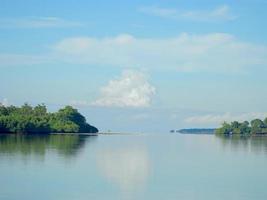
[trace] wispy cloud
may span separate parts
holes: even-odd
[[[198,125],[219,125],[225,121],[229,122],[234,121],[242,121],[240,122],[247,120],[249,121],[256,118],[263,119],[267,117],[267,112],[251,112],[247,113],[242,113],[238,114],[230,113],[214,114],[210,114],[193,116],[187,118],[183,121],[189,124]]]
[[[72,21],[56,17],[23,17],[21,18],[4,18],[0,19],[0,28],[46,28],[59,28],[76,27],[80,27],[84,25],[80,22]]]
[[[188,72],[203,72],[230,73],[242,73],[248,71],[257,69],[261,70],[265,70],[267,65],[267,46],[248,42],[241,41],[233,35],[222,33],[214,33],[202,35],[193,35],[184,33],[175,37],[161,38],[139,38],[126,34],[122,34],[117,36],[101,38],[87,37],[80,37],[66,38],[51,46],[50,51],[42,55],[10,54],[0,53],[0,67],[6,66],[23,65],[31,65],[47,63],[61,63],[82,64],[98,66],[103,66],[138,69],[151,69],[170,70]]]
[[[52,62],[53,58],[53,56],[49,55],[36,55],[18,54],[7,54],[3,53],[1,54],[0,55],[0,67],[19,66],[42,64],[45,63]]]
[[[147,107],[151,105],[152,97],[155,93],[155,88],[151,85],[149,83],[146,76],[142,73],[137,71],[127,70],[122,73],[121,77],[109,81],[109,82],[106,86],[102,87],[100,92],[101,94],[100,98],[93,102],[92,105],[99,106],[105,106],[126,107]]]
[[[229,73],[244,71],[250,68],[267,65],[267,46],[240,41],[232,35],[223,33],[215,33],[203,35],[192,35],[184,33],[176,37],[168,38],[137,38],[131,35],[122,34],[114,37],[104,38],[81,37],[73,38],[66,38],[54,45],[54,52],[58,57],[66,62],[107,66],[115,66],[120,67],[131,66],[131,68],[137,68],[173,70],[190,72],[201,71],[205,71]]]
[[[149,15],[161,17],[176,20],[182,20],[203,21],[209,22],[222,21],[228,21],[236,19],[236,16],[231,13],[230,11],[230,7],[227,5],[223,5],[218,7],[211,10],[181,10],[174,8],[165,8],[154,6],[140,7],[138,10],[141,12]]]

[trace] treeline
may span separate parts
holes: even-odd
[[[80,114],[77,110],[70,106],[67,106],[61,109],[54,113],[47,112],[47,107],[43,104],[33,107],[26,103],[20,107],[12,106],[5,106],[0,104],[0,133],[27,133],[31,134],[50,133],[94,133],[98,132],[98,129],[88,124],[84,116]]]
[[[263,121],[259,119],[255,119],[250,122],[250,123],[247,121],[245,121],[241,123],[237,121],[234,121],[230,123],[224,122],[221,127],[215,130],[215,133],[218,134],[230,134],[249,135],[253,135],[251,134],[260,135],[267,134],[267,119],[266,117],[264,121]]]
[[[214,134],[215,129],[211,128],[192,128],[188,129],[182,129],[178,130],[179,133],[188,134]]]

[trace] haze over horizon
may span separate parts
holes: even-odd
[[[257,0],[232,1],[228,0],[178,1],[169,0],[165,1],[135,0],[130,2],[122,1],[78,1],[70,0],[64,3],[48,0],[44,2],[31,0],[25,2],[17,0],[12,1],[4,0],[0,2],[0,102],[6,105],[20,105],[27,102],[34,105],[44,102],[51,111],[68,104],[72,105],[87,117],[88,122],[103,131],[159,132],[188,127],[216,127],[223,121],[261,119],[267,117],[266,101],[267,97],[266,80],[267,64],[267,34],[266,17],[267,1]]]

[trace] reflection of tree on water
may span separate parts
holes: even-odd
[[[228,148],[228,147],[232,149],[246,151],[250,151],[256,153],[266,153],[267,155],[267,137],[265,136],[246,136],[234,135],[230,136],[220,135],[216,135],[217,139],[218,137],[222,143],[224,147]]]
[[[67,156],[72,156],[78,153],[86,143],[96,138],[97,137],[91,136],[65,135],[38,135],[40,136],[32,135],[0,135],[0,156],[4,153],[13,154],[32,155],[30,154],[45,155],[47,150],[56,150],[60,154]]]

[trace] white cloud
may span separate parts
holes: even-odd
[[[131,66],[135,68],[172,69],[183,71],[202,71],[225,72],[229,73],[243,71],[250,67],[254,68],[258,66],[266,66],[267,62],[267,46],[240,41],[232,35],[223,33],[215,33],[203,35],[191,35],[184,33],[176,37],[159,39],[155,38],[137,38],[133,36],[124,34],[115,37],[103,38],[81,37],[63,39],[54,46],[54,52],[58,58],[67,62],[85,64],[108,66],[117,66],[122,67],[127,66]]]
[[[248,120],[249,121],[256,118],[263,119],[267,117],[267,112],[251,112],[249,113],[234,114],[232,113],[216,114],[212,114],[193,116],[189,117],[184,120],[186,123],[194,125],[219,125],[225,121],[229,122],[234,121],[244,121]]]
[[[106,86],[102,87],[100,92],[101,94],[100,98],[93,102],[92,105],[97,106],[105,106],[126,107],[147,107],[151,105],[152,97],[155,93],[155,88],[151,85],[149,83],[146,76],[142,72],[127,70],[122,73],[121,77],[115,79],[110,81]]]
[[[4,18],[0,19],[0,28],[57,28],[76,27],[83,26],[83,24],[79,22],[71,21],[66,20],[61,18],[55,17],[23,17],[21,18]]]
[[[211,10],[196,10],[182,11],[177,9],[171,8],[164,8],[153,6],[146,7],[142,7],[138,9],[139,11],[149,15],[161,17],[176,20],[181,20],[202,21],[210,22],[221,21],[226,21],[233,20],[237,17],[230,13],[230,9],[228,5],[223,5]]]
[[[10,104],[7,98],[4,98],[1,102],[0,100],[0,105],[7,106],[11,105]]]

